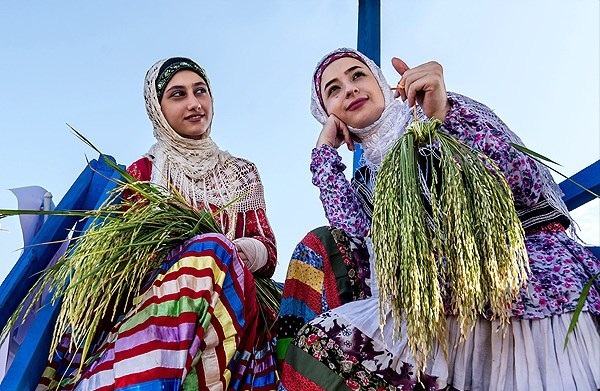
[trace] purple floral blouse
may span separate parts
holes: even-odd
[[[600,262],[578,243],[569,237],[564,231],[531,233],[526,236],[526,244],[530,260],[531,273],[528,286],[524,288],[520,298],[513,306],[513,315],[525,318],[542,318],[575,310],[581,291],[589,278],[600,272]],[[486,106],[465,96],[449,93],[450,109],[443,124],[443,129],[449,134],[494,160],[505,176],[512,191],[516,207],[536,205],[541,198],[544,178],[539,171],[535,162],[509,145],[511,133],[505,123]],[[313,184],[319,188],[321,200],[329,223],[355,237],[365,237],[370,231],[370,220],[362,208],[353,187],[344,174],[346,167],[336,149],[325,144],[312,150],[311,172]],[[596,279],[596,283],[589,291],[586,308],[593,313],[600,316],[600,279]]]

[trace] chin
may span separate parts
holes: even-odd
[[[352,124],[346,124],[353,128],[358,129],[363,129],[369,126],[375,122],[376,120],[377,119],[373,120],[367,120],[357,121]]]
[[[183,133],[177,132],[180,136],[184,138],[198,140],[203,139],[208,137],[208,132],[198,133]]]

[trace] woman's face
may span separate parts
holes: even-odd
[[[206,81],[195,72],[188,70],[183,70],[176,73],[169,82],[166,87],[160,104],[162,112],[170,126],[182,137],[193,139],[201,139],[210,127],[213,115],[213,110],[212,101]]]
[[[349,57],[343,57],[331,63],[323,72],[320,88],[325,110],[329,115],[333,114],[349,126],[359,129],[365,128],[375,122],[381,115],[385,107],[385,100],[379,84],[368,67],[360,61]]]

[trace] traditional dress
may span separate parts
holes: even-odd
[[[396,390],[400,389],[513,390],[596,390],[600,388],[600,284],[598,280],[592,285],[574,331],[564,348],[566,334],[584,285],[600,271],[600,261],[565,232],[572,223],[557,186],[546,169],[508,144],[520,141],[488,107],[461,95],[449,93],[450,109],[441,128],[475,150],[482,152],[494,160],[505,176],[513,193],[515,205],[525,229],[530,268],[527,285],[513,304],[510,324],[505,328],[481,315],[464,341],[459,341],[461,332],[455,317],[448,314],[447,357],[439,344],[433,347],[424,375],[415,373],[414,362],[404,334],[394,335],[393,323],[388,314],[386,323],[380,329],[379,298],[368,234],[370,229],[374,183],[382,159],[410,122],[412,114],[406,105],[394,100],[379,68],[360,53],[350,49],[340,49],[326,56],[317,67],[315,79],[327,63],[347,53],[368,65],[379,82],[387,104],[380,119],[366,129],[350,129],[362,138],[364,166],[356,172],[350,183],[343,174],[345,167],[335,148],[323,145],[312,151],[311,171],[331,227],[320,228],[309,233],[294,251],[285,282],[279,324],[278,353],[282,370],[281,390]],[[322,124],[327,118],[317,93],[319,82],[313,85],[312,112]]]
[[[183,69],[193,70],[208,82],[204,70],[190,60],[178,58],[158,62],[147,73],[145,87],[146,108],[153,124],[157,142],[144,157],[131,165],[128,170],[136,179],[179,191],[193,206],[218,212],[217,219],[224,234],[210,233],[194,236],[170,252],[158,270],[153,271],[133,301],[122,305],[122,314],[114,324],[108,324],[100,330],[90,359],[86,362],[79,376],[74,370],[79,364],[78,352],[68,352],[69,335],[65,336],[61,345],[44,373],[37,389],[89,390],[274,390],[278,381],[276,371],[274,335],[269,331],[271,319],[263,313],[257,300],[254,276],[271,277],[276,265],[276,248],[275,239],[267,218],[262,184],[255,164],[218,149],[207,133],[201,140],[186,139],[178,135],[169,125],[161,112],[159,96],[173,74]],[[245,264],[238,255],[238,247],[249,257]]]

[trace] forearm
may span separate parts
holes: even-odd
[[[274,273],[277,262],[277,253],[275,237],[266,217],[266,212],[262,209],[258,209],[238,214],[238,222],[235,242],[239,239],[245,238],[254,240],[256,251],[249,252],[245,255],[249,258],[249,265],[259,265],[253,270],[253,274],[263,277],[270,278]]]
[[[312,183],[320,189],[320,198],[329,224],[343,230],[349,235],[357,237],[363,237],[368,234],[370,227],[370,223],[359,202],[355,192],[350,183],[345,176],[343,171],[347,168],[342,162],[340,157],[335,149],[327,145],[321,145],[313,150],[310,168],[313,175]]]

